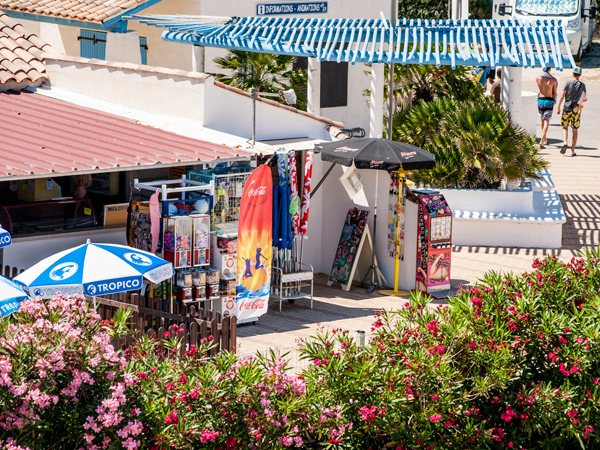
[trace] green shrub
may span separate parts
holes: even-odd
[[[533,263],[533,272],[520,274],[487,273],[477,287],[463,289],[444,306],[432,307],[427,296],[416,292],[401,309],[379,313],[368,344],[360,347],[346,330],[323,331],[301,343],[301,354],[309,364],[298,376],[290,374],[284,361],[273,353],[255,359],[222,352],[210,360],[201,356],[212,346],[209,340],[180,354],[179,328],[158,339],[143,338],[126,352],[127,361],[108,344],[110,337],[122,333],[126,314],[121,313],[114,323],[101,322],[82,299],[24,302],[20,312],[9,320],[0,320],[0,449],[82,448],[223,449],[346,448],[450,450],[512,448],[517,450],[599,448],[600,406],[600,340],[600,250],[591,250],[565,264],[552,255]]]
[[[599,353],[600,252],[588,251],[585,258],[574,258],[566,265],[553,256],[533,262],[534,272],[518,275],[489,272],[478,287],[463,290],[444,307],[431,308],[425,295],[413,294],[409,303],[397,311],[382,313],[373,327],[371,342],[365,348],[356,348],[345,332],[325,333],[306,343],[304,355],[315,361],[328,360],[326,365],[320,363],[305,373],[308,391],[318,385],[320,395],[347,406],[343,418],[354,425],[355,434],[347,435],[349,448],[393,446],[404,449],[476,449],[482,448],[551,449],[595,448],[600,445],[597,430],[600,426]]]

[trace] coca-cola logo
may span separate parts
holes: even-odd
[[[266,202],[271,201],[272,197],[271,191],[272,179],[271,170],[269,166],[262,165],[251,176],[248,180],[243,193],[242,212],[249,206],[256,207]],[[242,216],[247,213],[241,212]]]
[[[258,310],[263,309],[265,301],[265,299],[263,298],[258,298],[257,300],[251,301],[242,302],[239,306],[239,310],[241,311],[246,310]]]
[[[260,186],[254,189],[249,189],[248,193],[248,197],[253,197],[261,195],[264,195],[266,192],[266,187],[264,186]]]

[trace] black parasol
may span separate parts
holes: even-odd
[[[422,149],[406,143],[380,138],[353,138],[344,140],[315,145],[315,153],[321,153],[321,159],[350,167],[353,162],[358,169],[371,169],[391,171],[401,169],[405,170],[428,169],[435,167],[435,156]]]
[[[375,257],[377,222],[377,190],[379,170],[393,171],[401,169],[405,170],[430,169],[435,166],[435,156],[424,150],[409,144],[382,138],[353,138],[344,140],[315,145],[315,153],[320,153],[321,159],[346,166],[350,166],[354,163],[355,167],[361,169],[376,169],[374,213],[373,218],[373,249],[371,266],[364,279],[363,283],[370,277],[370,282],[366,292],[371,293],[378,284],[375,280],[376,274],[379,279],[379,285],[383,277],[376,263]],[[317,190],[323,180],[330,172],[334,166],[333,164],[313,192]]]

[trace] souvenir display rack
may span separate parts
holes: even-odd
[[[221,231],[232,230],[229,225],[237,223],[239,219],[240,205],[244,186],[246,181],[251,174],[253,169],[249,166],[233,166],[224,168],[200,170],[190,170],[187,175],[190,180],[206,183],[212,182],[214,186],[213,199],[211,213],[213,231]]]
[[[168,289],[164,286],[160,291],[164,301],[172,306],[173,300],[185,303],[210,301],[212,310],[213,302],[219,298],[219,270],[210,267],[210,229],[211,219],[208,213],[212,208],[212,201],[214,190],[214,182],[203,183],[193,180],[188,180],[185,175],[179,180],[169,180],[145,183],[141,183],[136,179],[134,183],[134,189],[155,192],[160,187],[161,225],[161,243],[160,247],[163,258],[173,263],[176,274]],[[174,296],[173,287],[177,288]]]

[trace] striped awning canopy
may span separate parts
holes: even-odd
[[[162,16],[158,15],[136,15],[127,18],[142,23],[168,29],[163,34],[163,40],[212,47],[217,47],[247,51],[311,57],[324,61],[375,63],[427,64],[458,66],[492,66],[553,67],[559,70],[575,65],[567,43],[566,31],[560,20],[541,20],[526,22],[515,20],[498,21],[482,20],[398,20],[393,27],[386,19],[339,19],[251,17]]]

